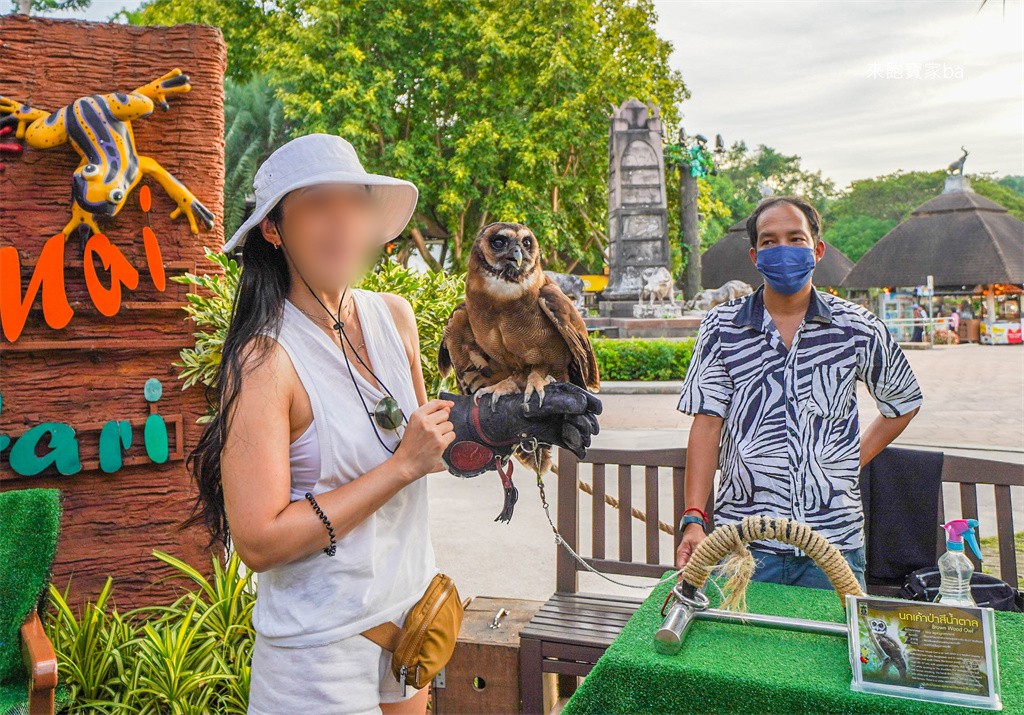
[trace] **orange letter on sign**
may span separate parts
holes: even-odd
[[[116,246],[103,234],[93,234],[87,242],[84,255],[84,273],[90,297],[100,313],[109,317],[117,314],[121,303],[121,284],[133,290],[138,286],[139,273],[128,261]],[[93,257],[94,253],[99,256],[105,269],[109,270],[111,277],[111,284],[109,289],[102,285],[97,275]]]
[[[44,319],[51,328],[60,329],[68,324],[74,313],[67,300],[64,282],[64,252],[65,240],[63,234],[56,234],[47,241],[42,250],[25,293],[21,295],[21,271],[19,254],[15,246],[0,247],[0,320],[5,338],[13,343],[21,335],[31,306],[41,287]]]

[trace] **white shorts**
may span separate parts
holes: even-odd
[[[391,669],[392,654],[360,634],[328,644],[309,647],[285,647],[273,645],[257,633],[252,658],[250,696],[247,715],[283,715],[297,713],[304,715],[381,715],[380,703],[398,702],[415,696],[419,691],[410,686],[403,692]],[[400,626],[404,621],[404,615],[394,621]]]

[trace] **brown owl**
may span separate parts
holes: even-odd
[[[454,369],[460,390],[479,399],[489,393],[494,401],[501,395],[522,391],[525,403],[537,392],[539,403],[543,404],[545,385],[553,381],[568,382],[596,392],[599,388],[598,368],[585,324],[574,304],[542,270],[537,239],[527,226],[514,223],[494,223],[484,227],[477,236],[472,247],[466,280],[465,301],[454,310],[445,328],[438,360],[441,373],[446,376]],[[530,453],[516,452],[521,461],[541,474],[550,467],[550,450],[545,448]],[[509,492],[510,481],[506,485],[506,496]]]

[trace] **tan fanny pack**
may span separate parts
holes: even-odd
[[[433,578],[422,597],[410,610],[401,628],[389,621],[364,631],[362,635],[392,654],[392,671],[403,688],[408,684],[418,689],[426,686],[451,658],[462,622],[464,609],[453,580],[446,575],[439,573]]]

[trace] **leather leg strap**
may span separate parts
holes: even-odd
[[[392,622],[388,621],[362,632],[363,637],[364,636],[385,650],[393,653],[397,648],[400,639],[401,629]]]

